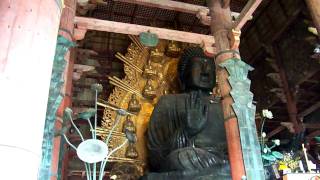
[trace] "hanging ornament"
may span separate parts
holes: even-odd
[[[157,35],[149,31],[147,32],[143,32],[139,34],[139,39],[141,43],[145,46],[149,47],[153,47],[157,46],[157,45],[159,41],[159,39]]]

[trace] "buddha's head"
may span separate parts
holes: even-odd
[[[204,54],[203,49],[199,47],[192,47],[187,49],[186,49],[181,56],[178,69],[179,73],[180,80],[182,85],[182,88],[187,91],[190,90],[199,90],[210,91],[214,88],[216,83],[215,68],[214,60],[212,58],[208,57]]]

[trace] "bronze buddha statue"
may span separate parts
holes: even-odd
[[[212,180],[231,179],[228,161],[223,115],[219,99],[215,99],[210,93],[216,84],[215,67],[213,59],[206,57],[203,51],[200,47],[192,47],[184,51],[182,55],[178,66],[179,76],[184,93],[176,94],[163,95],[160,99],[155,107],[151,116],[147,132],[147,136],[148,140],[147,144],[149,157],[150,172],[141,178],[151,180],[173,179]]]

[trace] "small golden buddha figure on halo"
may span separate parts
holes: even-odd
[[[138,100],[136,96],[136,94],[132,94],[128,104],[128,109],[129,111],[138,113],[141,109],[141,105]]]
[[[155,77],[157,76],[157,72],[153,67],[151,64],[152,63],[148,60],[144,67],[143,77],[144,76],[145,77]]]
[[[142,95],[146,98],[149,99],[153,100],[156,96],[156,92],[154,86],[153,88],[152,81],[149,79],[148,79],[144,88],[143,91]]]
[[[176,41],[170,41],[168,45],[166,50],[166,54],[167,56],[175,58],[179,56],[181,49]]]
[[[137,132],[136,131],[136,128],[131,118],[131,116],[127,116],[127,117],[123,125],[123,127],[122,131],[125,132],[127,130],[133,133]]]
[[[161,51],[157,48],[156,48],[152,50],[151,49],[150,57],[151,61],[157,63],[161,62],[164,54],[163,52],[159,52]]]
[[[131,116],[127,116],[127,117],[124,123],[122,131],[124,132],[128,131],[135,134],[136,132],[136,128],[131,118]],[[128,158],[136,158],[138,157],[138,153],[136,149],[135,143],[131,142],[129,142],[129,144],[126,150],[125,155]]]

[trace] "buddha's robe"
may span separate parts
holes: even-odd
[[[200,97],[203,104],[206,104],[208,108],[207,119],[205,126],[200,132],[193,136],[190,136],[186,129],[186,114],[187,108],[185,102],[186,98],[190,97],[189,93],[180,94],[165,95],[161,97],[154,110],[150,119],[147,135],[148,139],[148,144],[150,168],[152,172],[159,172],[157,173],[149,173],[147,180],[148,179],[198,179],[230,179],[229,172],[229,166],[227,162],[227,153],[225,132],[223,116],[220,102],[207,95],[203,95]]]

